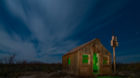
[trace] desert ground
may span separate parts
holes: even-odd
[[[113,74],[109,76],[103,76],[89,77],[85,77],[75,76],[62,71],[62,65],[60,64],[0,64],[0,78],[139,78],[140,76],[140,63],[135,63],[131,64],[117,64],[117,73],[115,75]]]

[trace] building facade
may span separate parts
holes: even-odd
[[[111,54],[101,43],[99,39],[96,39],[92,40],[76,48],[65,54],[64,55],[62,58],[63,70],[66,72],[76,75],[84,75],[88,76],[95,75],[101,74],[99,75],[111,74],[112,72],[111,56]]]

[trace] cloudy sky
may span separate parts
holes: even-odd
[[[62,55],[66,53],[73,48],[95,38],[99,38],[105,47],[112,53],[112,49],[110,45],[111,35],[112,37],[112,31],[116,32],[115,34],[118,36],[119,46],[116,50],[117,62],[136,62],[140,61],[140,24],[140,9],[139,0],[0,0],[0,58],[1,60],[8,57],[13,54],[16,54],[16,61],[24,61],[22,60],[31,61],[39,61],[43,62],[52,63],[61,62]]]

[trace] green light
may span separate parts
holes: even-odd
[[[104,60],[103,58],[103,64],[107,64],[107,60]]]
[[[87,64],[88,62],[88,55],[83,55],[82,58],[82,62],[83,64]]]
[[[108,64],[108,57],[105,57],[104,55],[103,60],[103,64]]]
[[[68,59],[68,64],[70,65],[71,64],[70,57]]]
[[[96,53],[94,53],[93,56],[93,71],[94,73],[98,73],[99,68],[98,63],[98,58]]]

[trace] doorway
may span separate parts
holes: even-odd
[[[99,54],[97,53],[93,53],[93,73],[95,74],[99,73]]]

